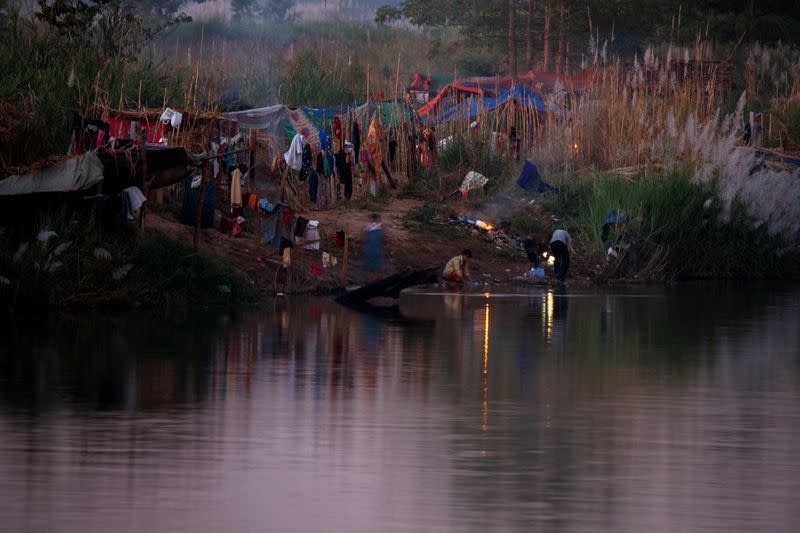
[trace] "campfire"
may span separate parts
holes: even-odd
[[[448,223],[456,225],[461,225],[478,228],[479,229],[488,232],[496,231],[498,227],[488,222],[467,217],[463,216],[457,216],[455,217],[451,217],[448,221]]]

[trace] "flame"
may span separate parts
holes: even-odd
[[[483,229],[487,231],[491,231],[495,229],[495,226],[493,225],[480,220],[476,220],[475,224],[478,228]]]

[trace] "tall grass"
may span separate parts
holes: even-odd
[[[787,271],[786,258],[780,253],[784,245],[782,238],[770,234],[766,225],[756,223],[740,202],[734,202],[727,218],[722,216],[723,207],[711,185],[694,182],[691,171],[650,174],[631,179],[613,175],[602,175],[593,180],[585,217],[581,221],[588,237],[586,242],[598,257],[611,245],[622,257],[612,265],[618,275],[619,262],[624,264],[626,274],[652,278],[665,276],[669,278],[694,277],[776,277]],[[612,210],[627,212],[628,218],[613,228],[606,243],[601,239],[601,229],[607,213]]]
[[[163,102],[166,88],[172,88],[172,96],[179,94],[185,72],[156,63],[143,51],[135,61],[120,51],[111,52],[109,43],[119,38],[111,34],[100,35],[102,28],[81,40],[69,40],[42,22],[13,10],[0,21],[0,71],[0,101],[2,108],[0,115],[0,172],[11,172],[52,154],[66,153],[69,145],[73,115],[90,118],[92,107],[98,103],[119,106],[160,106]]]

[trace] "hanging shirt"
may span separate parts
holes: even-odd
[[[336,116],[333,121],[333,150],[335,154],[337,154],[344,151],[344,137],[340,117]]]
[[[379,176],[381,172],[381,165],[383,158],[383,148],[382,129],[379,123],[373,119],[369,128],[367,137],[365,141],[364,146],[371,156],[371,165],[376,176]]]
[[[284,158],[289,167],[296,171],[301,169],[303,161],[303,151],[305,139],[301,134],[296,134],[291,143],[289,150],[284,154]]]

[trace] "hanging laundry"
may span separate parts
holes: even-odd
[[[344,136],[340,118],[339,116],[335,116],[333,122],[333,152],[337,154],[344,151]]]
[[[303,149],[300,172],[299,173],[299,177],[300,181],[306,181],[310,176],[310,174],[313,170],[313,153],[310,144],[306,144]]]
[[[325,160],[324,173],[325,177],[329,177],[333,175],[335,166],[335,160],[333,155],[330,151],[326,151],[325,156]]]
[[[231,187],[230,202],[232,208],[242,207],[242,174],[238,164],[232,172],[231,181]]]
[[[324,209],[328,207],[328,180],[322,178],[324,177],[319,176],[318,183],[316,203],[318,209]]]
[[[347,199],[350,199],[352,195],[352,168],[349,162],[347,161],[348,155],[347,153],[338,153],[335,155],[336,165],[336,170],[339,180],[344,186],[344,194]]]
[[[301,134],[296,134],[291,143],[289,150],[284,155],[284,159],[290,168],[296,171],[301,169],[303,162],[305,139]]]
[[[316,171],[311,171],[309,174],[309,198],[312,203],[317,203],[317,195],[319,184],[319,176]]]
[[[135,186],[132,186],[125,189],[121,192],[122,214],[126,222],[131,223],[135,223],[138,221],[141,207],[146,200],[145,196],[139,188]]]
[[[359,156],[360,158],[361,140],[360,127],[356,121],[353,121],[352,132],[352,138],[351,140],[354,147],[355,159],[355,163],[358,164],[360,163]]]
[[[367,151],[370,153],[372,170],[376,176],[380,176],[381,170],[381,165],[383,158],[383,150],[382,127],[374,118],[369,127],[368,134],[364,145]]]
[[[294,231],[295,243],[298,239],[302,239],[305,234],[306,230],[306,226],[308,225],[308,219],[304,217],[297,217],[297,221],[294,226]]]
[[[320,250],[320,236],[318,228],[319,226],[319,221],[315,220],[312,220],[308,222],[305,232],[304,237],[305,246],[304,244],[304,249],[315,250]]]

